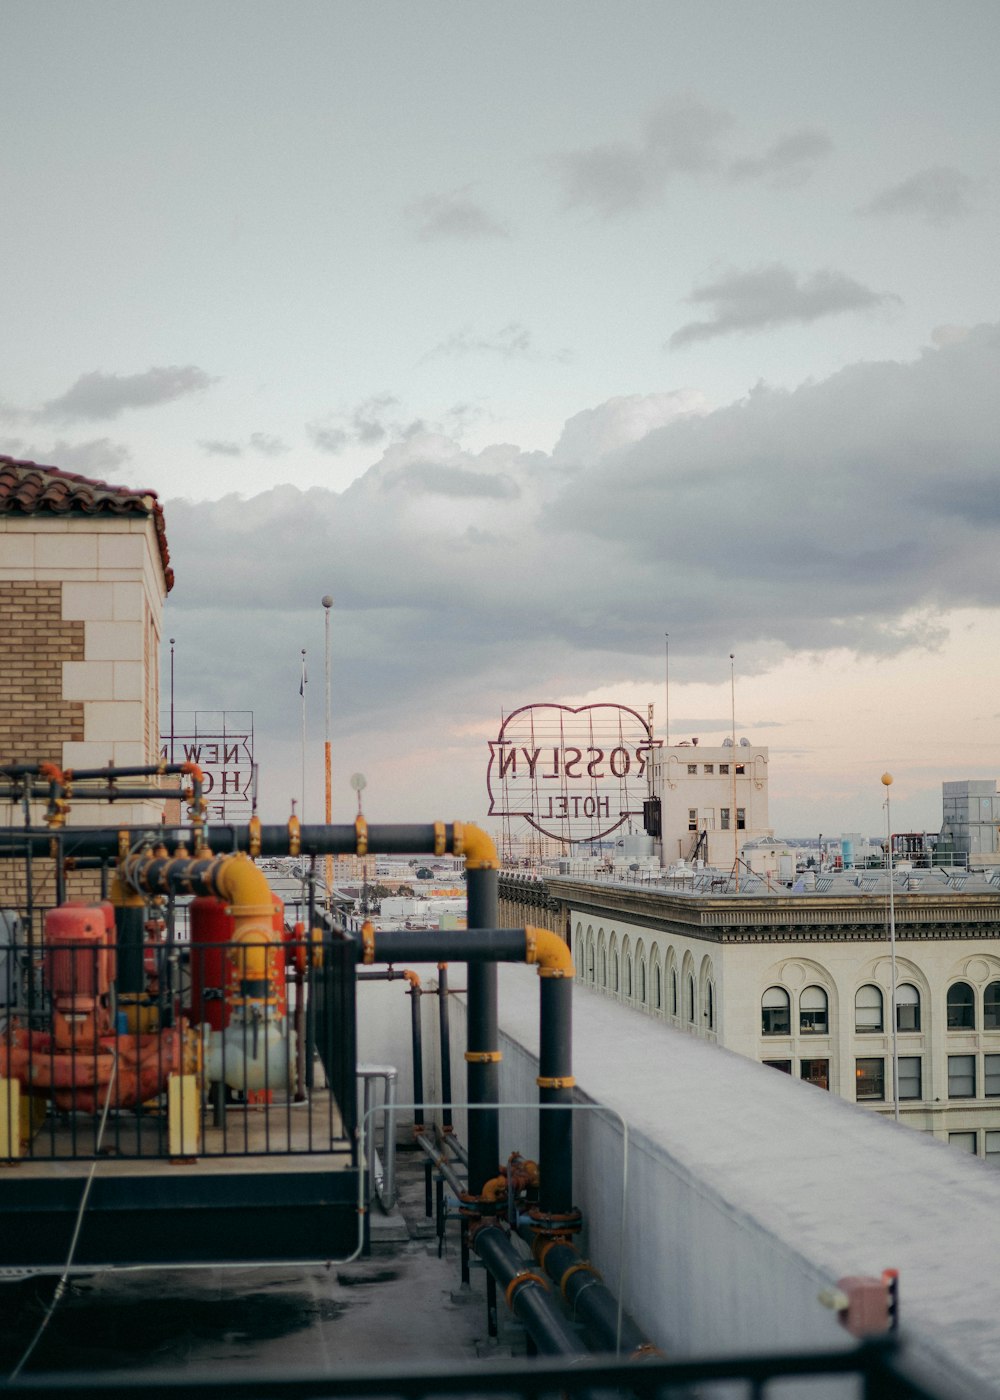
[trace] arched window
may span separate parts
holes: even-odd
[[[899,984],[896,993],[896,1030],[902,1032],[914,1032],[921,1030],[921,1016],[920,995],[918,989],[911,984]]]
[[[602,941],[599,947],[599,984],[602,989],[607,989],[607,957],[606,950]]]
[[[623,952],[624,988],[625,995],[627,999],[631,1000],[633,995],[633,967],[631,957],[626,947]]]
[[[789,994],[785,989],[775,986],[767,989],[762,998],[762,1034],[766,1036],[773,1035],[787,1035],[791,1034],[790,1003]]]
[[[620,991],[620,965],[618,948],[616,938],[613,937],[610,945],[610,962],[611,984],[610,989],[615,995]]]
[[[658,958],[654,963],[653,970],[653,1005],[655,1010],[659,1012],[663,1009],[663,1003],[662,972]]]
[[[858,989],[855,1000],[855,1029],[857,1033],[867,1033],[883,1031],[883,1000],[881,990],[873,984],[867,984]]]
[[[694,976],[689,974],[687,981],[687,1019],[690,1024],[695,1024],[696,1014],[696,989]]]
[[[986,987],[984,994],[984,1019],[983,1026],[984,1030],[1000,1030],[1000,982],[993,982]]]
[[[947,990],[947,1029],[975,1029],[975,1006],[973,989],[967,982],[956,982]]]
[[[638,954],[637,976],[638,980],[638,997],[640,1005],[645,1006],[647,1003],[647,978],[645,957],[640,950]]]
[[[828,1007],[827,993],[821,987],[813,985],[804,988],[799,997],[799,1029],[802,1034],[827,1034],[829,1030]]]
[[[715,1030],[715,1006],[714,985],[710,980],[706,985],[706,1017],[707,1029],[711,1030]]]
[[[671,1014],[676,1017],[679,1013],[678,986],[678,981],[676,968],[672,968],[670,974],[670,1004]]]

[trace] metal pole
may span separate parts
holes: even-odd
[[[174,750],[175,728],[175,712],[174,703],[175,699],[174,682],[175,677],[174,658],[175,640],[172,636],[169,640],[170,646],[170,737],[169,760],[172,765],[175,761]]]
[[[891,994],[890,1003],[892,1058],[892,1079],[894,1118],[897,1123],[900,1119],[898,1067],[897,1020],[896,1006],[897,988],[897,973],[895,939],[892,835],[890,792],[893,776],[887,772],[882,775],[881,780],[886,790],[885,802],[887,830],[887,869],[889,888],[888,896]]]
[[[739,893],[739,839],[738,832],[737,809],[736,755],[735,696],[734,663],[734,654],[730,654],[731,670],[731,726],[732,750],[731,773],[731,819],[734,841],[734,861],[735,891]]]
[[[307,681],[306,662],[306,649],[301,649],[301,675],[300,686],[301,708],[301,781],[299,821],[304,824],[305,820],[306,759],[306,711],[305,690]]]
[[[669,747],[670,741],[669,689],[669,633],[665,633],[665,747]]]
[[[328,827],[332,822],[332,775],[331,752],[331,611],[333,604],[332,595],[324,595],[321,601],[325,611],[325,820]],[[326,858],[325,869],[328,905],[332,908],[333,872],[333,856],[328,854]]]

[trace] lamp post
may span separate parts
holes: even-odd
[[[332,776],[331,753],[331,611],[333,604],[333,597],[327,593],[321,600],[325,615],[325,819],[327,827],[332,823]],[[326,883],[328,900],[332,900],[333,876],[333,858],[329,853],[326,858]]]
[[[890,790],[893,780],[892,774],[885,772],[880,779],[886,790],[885,805],[886,812],[888,895],[891,1001],[890,1013],[891,1017],[892,1073],[894,1119],[898,1122],[900,1118],[899,1102],[896,988],[897,977],[895,936],[892,835]]]

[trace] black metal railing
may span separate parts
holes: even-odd
[[[193,1397],[238,1397],[242,1400],[322,1400],[326,1397],[397,1397],[401,1400],[423,1400],[430,1396],[591,1397],[599,1393],[639,1396],[641,1400],[688,1400],[693,1393],[707,1397],[718,1391],[691,1388],[724,1384],[727,1400],[769,1400],[769,1396],[789,1396],[788,1383],[844,1380],[843,1388],[822,1391],[867,1400],[958,1400],[960,1385],[921,1377],[919,1360],[896,1337],[863,1342],[846,1350],[726,1356],[679,1361],[648,1360],[623,1364],[612,1357],[566,1363],[494,1362],[488,1367],[463,1362],[450,1366],[373,1367],[362,1371],[338,1371],[337,1375],[247,1373],[227,1364],[226,1372],[178,1374],[168,1378],[161,1372],[50,1373],[25,1376],[13,1383],[0,1382],[0,1396],[142,1396],[144,1400],[189,1400]]]
[[[322,944],[306,938],[248,946],[156,936],[136,944],[66,938],[51,944],[7,939],[0,951],[0,1078],[9,1082],[0,1103],[0,1154],[9,1160],[200,1157],[345,1153],[356,1163],[354,943],[327,930]],[[138,950],[142,991],[121,992],[115,977],[126,956],[134,966]],[[265,957],[267,977],[258,976]]]

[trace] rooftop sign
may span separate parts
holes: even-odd
[[[491,816],[522,818],[541,833],[572,844],[599,839],[623,825],[632,816],[641,816],[649,790],[647,770],[651,754],[662,742],[653,739],[646,721],[629,707],[606,703],[577,707],[546,703],[521,707],[505,719],[496,740],[491,741],[487,781]]]

